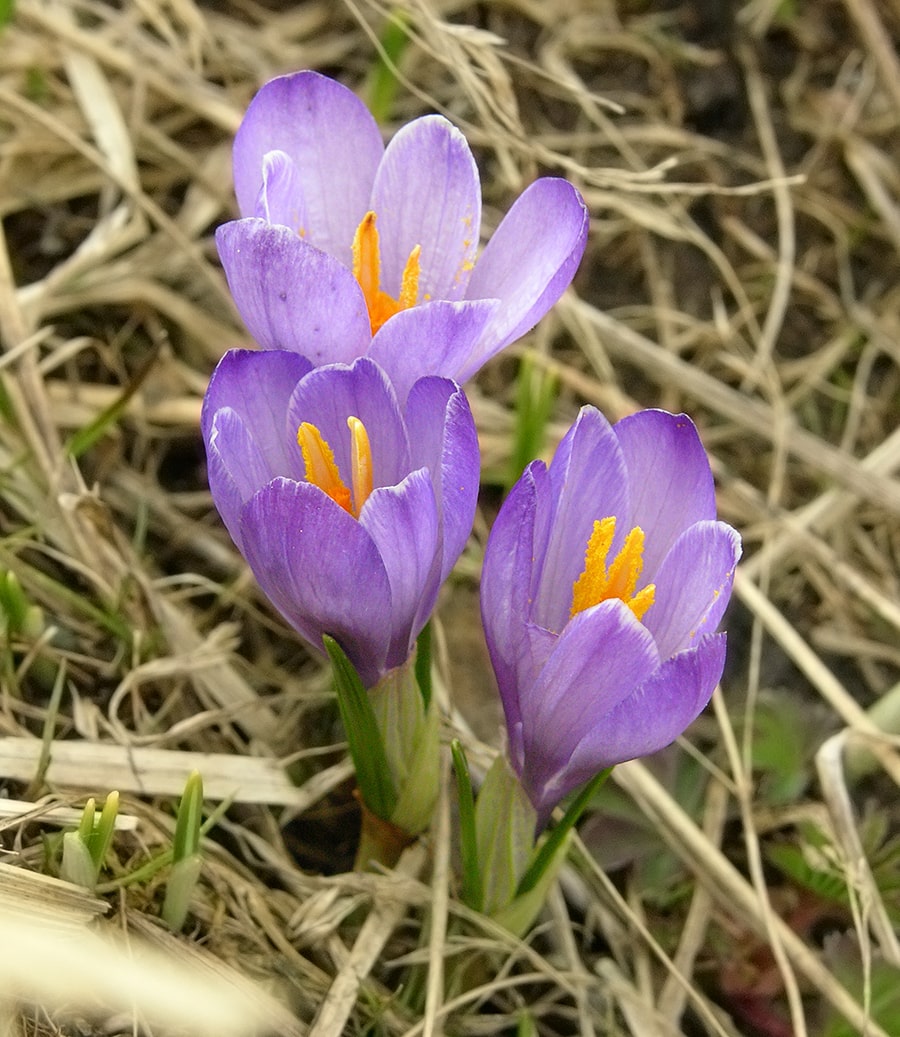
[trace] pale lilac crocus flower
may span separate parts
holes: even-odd
[[[570,284],[585,247],[589,219],[581,196],[571,184],[559,178],[539,178],[519,197],[479,257],[481,198],[479,173],[465,138],[450,122],[436,114],[416,119],[401,128],[385,148],[378,125],[362,102],[343,85],[310,70],[276,78],[262,87],[250,105],[234,141],[234,181],[241,218],[220,227],[215,238],[232,294],[249,332],[260,346],[304,352],[316,366],[368,355],[388,372],[401,398],[419,376],[438,374],[463,383],[498,351],[533,327]]]
[[[402,407],[385,373],[370,359],[313,369],[310,360],[291,352],[233,350],[225,355],[214,372],[203,405],[201,423],[213,499],[232,538],[248,562],[263,591],[292,626],[321,654],[323,633],[335,638],[353,663],[366,687],[372,687],[389,671],[405,663],[433,609],[439,589],[466,543],[473,522],[479,481],[479,454],[474,422],[464,394],[454,382],[435,377],[418,380]]]
[[[528,467],[500,509],[486,549],[481,588],[483,624],[505,711],[510,759],[544,826],[557,802],[605,768],[658,750],[672,742],[706,706],[723,670],[726,635],[715,632],[729,599],[735,567],[741,552],[739,534],[717,519],[711,467],[690,418],[653,410],[637,413],[611,426],[595,408],[585,407],[548,466],[537,460]]]

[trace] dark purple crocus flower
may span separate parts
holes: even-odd
[[[402,408],[384,372],[370,359],[313,369],[308,359],[290,352],[231,350],[215,369],[204,401],[201,420],[212,497],[227,528],[265,592],[289,623],[320,653],[326,632],[340,643],[368,687],[406,661],[435,604],[438,591],[463,548],[472,527],[479,481],[479,452],[473,419],[462,390],[450,380],[433,377],[417,381]]]
[[[707,457],[690,418],[650,409],[610,425],[596,409],[585,407],[548,466],[538,460],[529,466],[501,508],[486,548],[481,589],[482,617],[505,711],[511,760],[544,826],[555,804],[606,767],[656,751],[673,741],[705,707],[720,677],[725,659],[725,635],[714,633],[730,597],[734,570],[741,553],[739,534],[727,524],[717,521],[713,481]]]
[[[346,87],[315,72],[304,71],[274,79],[261,88],[249,107],[234,142],[234,180],[241,218],[218,228],[217,245],[234,299],[250,333],[264,349],[280,348],[306,354],[316,366],[368,355],[388,372],[401,398],[419,376],[438,374],[461,382],[472,376],[491,356],[533,327],[568,287],[584,250],[589,220],[582,198],[569,182],[551,177],[537,180],[519,198],[478,258],[482,195],[477,167],[463,135],[442,116],[422,116],[401,128],[385,149],[379,128],[362,102]]]

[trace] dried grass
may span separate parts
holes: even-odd
[[[774,842],[804,847],[804,824],[817,822],[829,860],[852,894],[837,926],[854,935],[863,981],[881,961],[900,967],[895,918],[864,835],[862,798],[896,831],[900,523],[900,215],[898,5],[832,0],[813,5],[662,3],[407,0],[391,8],[371,0],[263,6],[254,2],[18,0],[0,54],[0,403],[0,570],[11,570],[46,619],[43,635],[15,640],[0,675],[0,779],[6,794],[37,806],[0,822],[0,908],[18,905],[18,920],[0,919],[0,1031],[50,1035],[90,1014],[83,1032],[219,1028],[221,977],[248,996],[256,1028],[333,1037],[375,1024],[392,1035],[507,1033],[527,1007],[540,1034],[747,1034],[762,1025],[749,1009],[766,1005],[768,1032],[821,1033],[827,1006],[874,1037],[867,984],[851,989],[800,914],[810,895],[770,864]],[[427,110],[443,111],[468,133],[482,166],[488,226],[537,172],[562,171],[581,187],[592,210],[592,241],[573,290],[513,354],[528,353],[561,381],[550,437],[559,437],[583,401],[617,417],[643,405],[691,412],[714,459],[722,516],[742,530],[747,547],[730,624],[731,664],[722,693],[682,747],[707,777],[693,817],[647,765],[632,762],[614,772],[634,811],[679,860],[683,894],[666,905],[634,866],[610,878],[582,843],[531,942],[520,943],[466,910],[455,897],[449,769],[431,842],[413,847],[393,874],[333,873],[353,841],[347,767],[325,677],[262,599],[210,507],[196,427],[203,390],[216,359],[244,339],[210,241],[214,227],[233,213],[229,141],[254,90],[273,73],[315,66],[361,89],[380,53],[384,18],[400,10],[410,41],[397,66],[396,124]],[[158,926],[161,877],[129,885],[128,874],[171,844],[173,800],[199,759],[210,799],[233,797],[233,807],[209,840],[188,934],[176,939]],[[137,828],[117,833],[101,898],[69,889],[70,902],[25,899],[14,879],[46,886],[44,841],[70,806],[118,787]],[[440,641],[448,728],[461,732],[475,764],[488,760],[497,718],[471,638],[455,651],[457,619]],[[809,717],[809,753],[793,800],[771,801],[752,752],[763,709],[772,699],[787,717]],[[471,387],[487,468],[504,468],[512,445],[515,361],[500,358]],[[107,940],[116,930],[130,942],[159,945],[194,994],[167,1019],[152,1009],[175,995],[152,985],[149,1003],[114,977],[134,967]],[[111,982],[87,1006],[55,982],[75,965],[39,960],[64,924],[78,928],[73,947]],[[483,515],[447,600],[469,602],[489,519]],[[91,447],[73,457],[71,438],[110,408],[119,408]],[[51,686],[62,673],[62,703],[51,713]],[[231,1030],[248,1032],[235,1009]]]

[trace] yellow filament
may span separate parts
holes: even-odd
[[[584,571],[573,586],[573,598],[570,617],[605,600],[619,599],[629,607],[637,619],[641,620],[655,599],[655,585],[649,584],[635,594],[637,583],[643,567],[644,531],[639,527],[634,527],[627,536],[623,547],[607,567],[606,561],[615,533],[616,517],[608,517],[595,522],[586,550]]]
[[[376,213],[369,211],[358,226],[352,246],[353,274],[362,289],[366,303],[373,336],[396,312],[415,306],[418,299],[418,285],[420,273],[420,246],[415,246],[407,259],[401,278],[400,294],[396,300],[380,288],[380,252],[378,232],[376,228]]]
[[[370,444],[365,426],[358,418],[351,416],[347,420],[351,438],[351,478],[352,494],[342,479],[331,448],[317,427],[307,422],[302,423],[298,429],[297,440],[302,452],[307,481],[317,486],[352,516],[358,518],[363,505],[373,490],[373,470]]]

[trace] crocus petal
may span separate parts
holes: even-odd
[[[386,667],[400,666],[409,656],[415,639],[434,607],[439,587],[437,560],[439,540],[439,522],[433,486],[428,472],[421,469],[410,474],[399,485],[374,489],[360,513],[360,523],[372,537],[380,554],[390,582],[392,611],[388,624],[394,635],[387,655]]]
[[[523,712],[527,712],[527,726],[543,752],[550,756],[557,750],[566,760],[586,727],[593,726],[654,673],[661,661],[651,634],[619,600],[603,602],[576,615],[558,638],[534,687],[520,696]]]
[[[307,357],[315,364],[326,362],[347,362],[364,353],[370,343],[370,326],[362,292],[349,270],[325,253],[302,241],[287,228],[257,219],[243,219],[220,226],[215,234],[218,250],[235,303],[251,335],[265,349],[288,349]]]
[[[568,765],[573,751],[587,731],[606,727],[606,716],[654,674],[659,665],[659,656],[651,635],[620,601],[608,601],[576,615],[560,636],[533,686],[520,692],[526,767],[524,778],[538,808],[551,793],[556,801],[574,786],[568,779]]]
[[[379,128],[363,103],[346,87],[315,72],[306,71],[273,79],[262,87],[249,106],[234,141],[234,181],[241,215],[255,215],[265,154],[275,150],[284,151],[295,164],[308,223],[303,229],[312,241],[348,266],[354,232],[368,208],[371,188],[384,149]]]
[[[420,246],[419,300],[439,299],[456,300],[463,298],[478,245],[481,214],[480,182],[477,167],[464,136],[441,116],[425,116],[402,127],[388,144],[374,182],[372,201],[380,237],[382,266],[382,289],[397,298],[405,264],[413,248]]]
[[[530,610],[532,564],[535,557],[534,529],[538,507],[535,474],[544,472],[543,462],[532,462],[512,488],[494,522],[486,547],[480,587],[481,614],[487,644],[502,700],[509,731],[522,721],[522,713],[519,702],[518,666],[526,634],[524,629]]]
[[[625,418],[616,424],[615,429],[630,476],[631,500],[630,523],[653,533],[645,541],[644,570],[648,577],[653,574],[681,532],[696,522],[715,518],[716,508],[713,479],[708,459],[693,422],[684,414],[675,415],[659,410],[646,410]]]
[[[398,484],[410,471],[408,442],[396,396],[383,371],[367,358],[360,358],[350,367],[331,366],[315,369],[296,386],[287,409],[289,426],[296,430],[302,422],[309,422],[317,427],[333,451],[338,468],[348,486],[351,470],[350,437],[347,427],[347,417],[356,416],[366,428],[370,442],[374,486],[389,486]]]
[[[276,150],[266,154],[263,161],[262,183],[255,211],[251,215],[265,220],[270,223],[283,225],[292,230],[296,235],[301,236],[309,222],[298,174],[294,163],[286,153]]]
[[[572,279],[584,252],[589,224],[587,209],[578,191],[564,179],[543,178],[530,185],[516,201],[491,238],[473,270],[466,292],[467,298],[500,298],[502,306],[466,370],[460,373],[462,381],[469,378],[497,351],[532,328],[559,298]]]
[[[410,393],[406,409],[406,422],[410,445],[410,463],[413,468],[427,468],[431,474],[441,524],[442,544],[439,572],[440,583],[446,579],[468,539],[474,520],[480,475],[479,453],[476,427],[466,396],[454,382],[440,378],[425,378],[417,382]]]
[[[456,380],[455,374],[463,368],[498,305],[493,299],[459,303],[436,301],[398,312],[374,335],[367,355],[378,363],[389,375],[400,400],[404,399],[415,381],[431,374]]]
[[[305,357],[281,350],[265,351],[231,350],[221,359],[212,376],[203,403],[201,414],[201,429],[204,440],[208,442],[217,411],[226,408],[233,410],[247,429],[254,442],[265,458],[271,474],[255,486],[253,492],[276,474],[298,479],[303,475],[296,446],[296,429],[291,429],[287,420],[288,404],[295,386],[313,367]]]
[[[216,412],[207,442],[207,471],[211,494],[226,527],[238,547],[242,548],[240,529],[240,518],[244,504],[275,476],[270,466],[241,419],[232,409],[225,407]]]
[[[725,661],[726,638],[725,634],[713,634],[700,639],[695,648],[678,654],[665,662],[644,684],[637,688],[605,717],[602,724],[587,733],[573,754],[571,764],[575,787],[606,767],[658,751],[673,742],[706,706],[721,676]]]
[[[339,642],[356,667],[365,686],[372,686],[378,679],[388,651],[392,602],[388,576],[375,542],[365,528],[315,486],[278,478],[261,490],[244,508],[241,526],[244,554],[264,592],[278,609],[315,649],[322,650],[322,635],[327,632]]]
[[[644,622],[653,634],[662,656],[666,657],[691,646],[702,636],[715,631],[729,599],[735,568],[741,554],[740,537],[733,528],[722,522],[707,521],[694,524],[680,536],[655,574],[656,586],[655,600],[644,617]]]
[[[619,518],[628,513],[628,480],[623,458],[613,429],[598,410],[585,406],[559,446],[549,468],[550,482],[548,494],[553,506],[551,531],[540,564],[540,589],[534,605],[533,617],[539,624],[558,632],[568,620],[572,605],[573,585],[584,570],[586,551],[595,521],[613,516]],[[617,528],[617,542],[624,538],[628,530]]]

